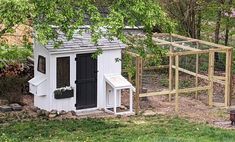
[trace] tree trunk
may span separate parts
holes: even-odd
[[[230,17],[231,9],[229,9],[227,10],[228,16],[226,17],[226,21],[225,34],[225,45],[228,46],[229,40],[230,25]],[[234,0],[229,0],[228,3],[228,5],[231,5],[233,1]]]
[[[196,6],[196,0],[192,0],[191,3],[192,1],[191,8],[191,21],[192,35],[193,38],[196,38],[196,14],[195,10]]]
[[[215,31],[215,38],[214,42],[218,44],[219,42],[220,26],[221,26],[221,16],[222,12],[220,9],[217,13],[217,17]]]
[[[200,39],[201,39],[201,27],[202,19],[201,10],[198,10],[197,21],[197,31],[196,29],[197,33],[197,37],[195,38]]]
[[[225,36],[225,44],[224,42],[225,46],[228,46],[229,36],[229,25],[230,24],[226,23]],[[226,21],[227,22],[229,22],[228,18]]]
[[[222,14],[222,10],[221,5],[224,4],[224,0],[217,0],[220,2],[218,2],[220,6],[218,11],[217,14],[216,24],[215,31],[215,37],[214,42],[218,44],[220,39],[219,38],[220,32],[221,22]],[[215,53],[215,61],[218,62],[219,60],[219,54],[217,53]]]

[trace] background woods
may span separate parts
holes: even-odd
[[[233,37],[232,37],[234,30],[234,17],[235,19],[234,10],[235,5],[233,0],[161,0],[161,4],[165,9],[172,19],[173,18],[178,25],[177,27],[177,31],[182,34],[188,36],[195,38],[212,41],[216,43],[219,43],[227,45],[233,45]]]

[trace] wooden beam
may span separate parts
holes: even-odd
[[[162,43],[163,42],[154,43],[157,45],[170,45],[172,43],[181,44],[182,43],[186,43],[199,42],[195,39],[191,39],[193,40],[179,41],[172,41],[171,43],[167,42],[166,44],[166,42]]]
[[[228,49],[226,53],[226,68],[225,73],[226,71],[225,78],[225,96],[224,94],[225,102],[225,106],[227,107],[231,105],[230,102],[232,90],[231,88],[232,84],[231,86],[232,80],[232,59],[233,61],[232,56],[232,50],[230,49]]]
[[[171,90],[163,90],[165,91],[155,92],[146,93],[142,93],[138,96],[143,97],[156,96],[167,95],[171,94],[169,93],[174,94],[175,92],[175,90],[169,91]]]
[[[157,42],[168,44],[173,46],[176,47],[186,50],[195,51],[202,51],[200,49],[192,48],[193,47],[181,45],[176,43],[163,40],[156,38],[153,37],[153,40]]]
[[[230,51],[229,49],[230,55],[230,86],[229,101],[229,106],[233,105],[232,104],[232,101],[231,103],[232,99],[231,99],[233,95],[233,82],[234,84],[233,79],[233,49],[231,49]]]
[[[169,53],[171,52],[166,53],[166,56],[178,56],[176,55],[181,56],[191,55],[198,54],[207,54],[211,51],[218,52],[226,52],[227,49],[210,49],[206,50],[194,51],[187,51],[179,52]],[[145,57],[147,58],[151,58],[155,56],[150,54],[149,54]]]
[[[143,93],[139,94],[139,97],[143,97],[158,96],[167,95],[171,94],[175,94],[176,92],[175,88],[174,90],[164,90],[159,92],[155,92]],[[201,87],[187,88],[183,89],[179,89],[178,92],[179,93],[188,93],[198,91],[204,91],[209,89],[209,86],[203,86]]]
[[[199,56],[200,55],[196,54],[196,63],[195,67],[196,65],[195,73],[196,71],[195,78],[195,86],[198,87],[198,79],[199,65]],[[195,94],[195,99],[198,99],[198,91],[196,91]]]
[[[178,112],[179,110],[179,56],[176,56],[175,59],[175,68],[176,66],[175,71],[175,111]]]
[[[179,72],[180,71],[185,73],[196,77],[196,73],[182,68],[179,68]],[[213,78],[213,81],[222,85],[225,85],[225,81],[220,80],[215,78]],[[200,74],[197,74],[198,77],[206,80],[209,80],[208,76]],[[177,67],[173,66],[171,67],[175,69]]]
[[[143,70],[143,60],[141,56],[140,58],[139,61],[140,59],[139,70],[139,81],[140,93],[142,93],[142,88],[143,88],[142,84]]]
[[[172,91],[173,87],[173,71],[172,67],[173,63],[173,56],[169,56],[169,90]],[[169,101],[173,100],[172,99],[172,95],[170,92],[168,97]],[[174,52],[173,51],[173,48],[171,44],[170,49],[170,53]]]
[[[213,51],[209,53],[209,60],[208,69],[208,73],[209,85],[210,87],[208,91],[208,99],[209,97],[208,102],[209,106],[211,106],[212,108],[213,102],[213,85],[214,81],[213,83],[214,69],[214,65],[215,51],[214,53]]]
[[[205,50],[195,51],[191,51],[177,52],[172,53],[172,56],[177,56],[175,55],[182,56],[190,55],[197,54],[206,54],[210,52],[210,51],[219,52],[225,51],[228,49],[222,49],[216,48],[218,49],[211,49]],[[168,54],[170,54],[169,52]]]
[[[136,87],[135,102],[135,114],[138,115],[139,113],[139,100],[140,88],[141,90],[140,85],[140,68],[141,64],[140,66],[141,62],[141,59],[138,55],[136,58],[136,76],[135,83]]]
[[[222,48],[227,49],[232,49],[232,47],[225,46],[223,45],[217,44],[210,42],[199,40],[198,41],[199,43],[207,45],[214,47]],[[172,36],[178,38],[188,40],[192,40],[193,38],[186,37],[179,35],[175,34],[171,34]]]

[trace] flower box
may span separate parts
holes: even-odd
[[[74,92],[73,88],[69,87],[63,87],[65,88],[60,88],[54,91],[54,98],[57,99],[62,99],[74,97]]]

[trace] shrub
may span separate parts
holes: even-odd
[[[0,98],[2,98],[6,99],[11,103],[20,103],[22,102],[23,88],[24,84],[27,80],[27,78],[25,77],[11,77],[7,76],[9,77],[1,77],[0,80]]]
[[[31,56],[32,52],[30,48],[28,46],[26,47],[9,46],[1,43],[0,48],[0,98],[2,98],[7,99],[10,103],[14,103],[15,102],[20,103],[22,98],[24,87],[26,85],[29,78],[30,74],[29,72],[30,68],[26,66],[25,62],[28,56]]]
[[[30,46],[21,47],[15,46],[10,46],[6,44],[0,44],[0,70],[6,66],[8,66],[10,64],[19,64],[25,61],[27,57],[32,55],[32,50]]]

